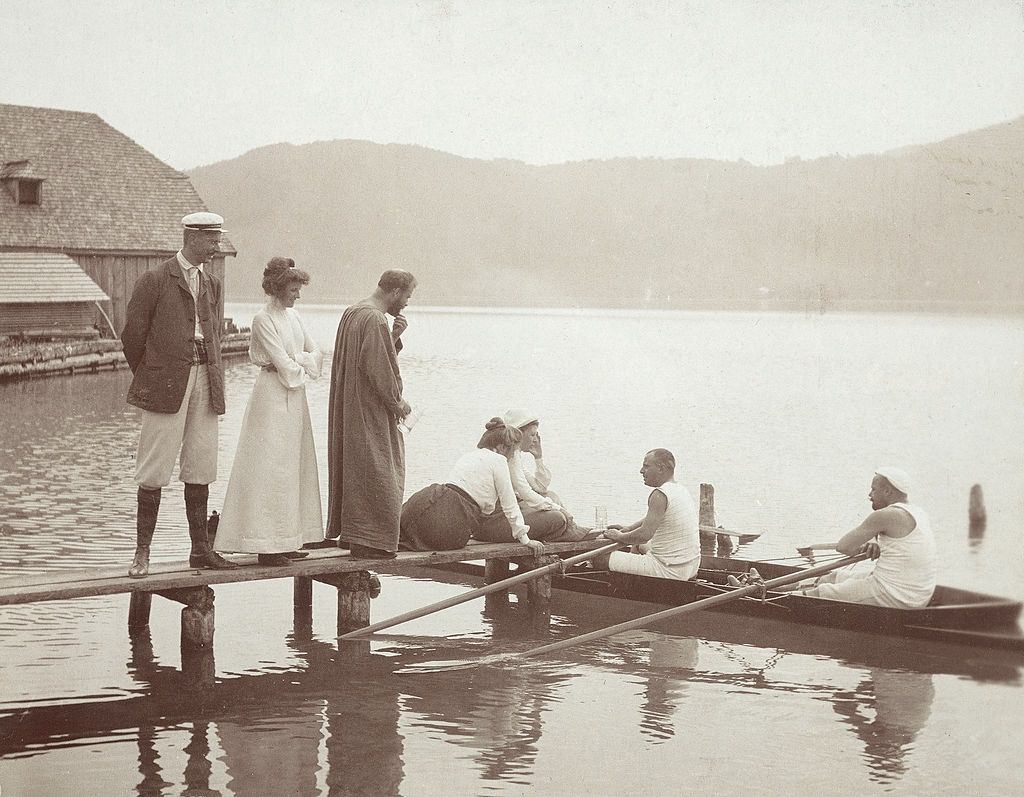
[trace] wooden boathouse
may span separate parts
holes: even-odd
[[[182,242],[180,219],[190,212],[208,210],[186,175],[169,166],[93,113],[0,104],[0,255],[7,257],[5,267],[25,270],[32,277],[41,267],[49,280],[56,280],[64,293],[42,296],[35,288],[0,292],[0,336],[27,330],[98,328],[104,337],[115,337],[124,324],[127,301],[139,275],[177,252]],[[237,254],[226,235],[209,269],[223,279],[225,258]],[[68,274],[71,263],[81,272],[80,277]]]

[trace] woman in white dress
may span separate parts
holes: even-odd
[[[215,543],[218,551],[257,553],[259,564],[281,566],[309,554],[299,550],[306,543],[323,539],[323,527],[317,463],[305,385],[320,376],[323,355],[304,327],[294,305],[310,277],[289,258],[274,257],[265,268],[262,285],[270,300],[252,321],[249,355],[252,363],[261,367],[246,409]]]

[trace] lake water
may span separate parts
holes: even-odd
[[[178,605],[154,600],[151,635],[131,640],[126,632],[126,595],[0,609],[0,794],[7,795],[630,794],[736,793],[961,794],[1020,793],[1024,705],[1020,656],[704,613],[587,645],[524,665],[408,676],[409,665],[522,649],[538,642],[515,598],[477,601],[396,628],[362,654],[336,646],[332,590],[316,585],[312,634],[293,630],[290,579],[217,587],[216,686],[204,694],[184,693],[178,674]],[[407,439],[407,493],[444,478],[451,462],[474,445],[486,419],[513,405],[537,412],[555,488],[584,524],[603,505],[612,521],[632,521],[643,513],[647,493],[637,472],[645,451],[661,445],[677,454],[677,478],[696,496],[701,482],[714,484],[719,524],[763,536],[740,551],[749,558],[792,557],[797,545],[834,540],[865,516],[871,472],[882,463],[901,465],[914,477],[913,500],[928,509],[940,547],[940,582],[1024,599],[1024,319],[887,315],[436,310],[412,308],[401,361],[408,399],[425,412]],[[0,385],[0,577],[50,570],[129,564],[134,543],[133,462],[139,419],[124,403],[129,376],[120,371]],[[649,612],[645,604],[556,593],[549,639],[567,637]],[[464,590],[471,579],[385,576],[372,616],[383,618]],[[221,479],[211,488],[211,509],[221,504],[242,415],[255,373],[244,359],[227,365],[229,404],[221,425]],[[179,486],[165,491],[153,560],[181,559],[189,548]],[[341,308],[298,306],[324,350],[331,350]],[[324,496],[327,378],[309,388]],[[976,482],[983,486],[989,522],[983,541],[968,540],[968,492]],[[235,323],[247,323],[257,306],[228,306]]]

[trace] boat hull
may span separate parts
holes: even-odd
[[[939,586],[929,606],[918,609],[897,609],[805,596],[794,593],[768,592],[764,598],[745,598],[723,604],[713,610],[816,625],[886,634],[937,639],[959,643],[1024,650],[1024,636],[1017,622],[1022,606],[1021,602],[969,591]],[[570,573],[553,579],[553,587],[667,605],[680,605],[716,595],[727,589],[727,575],[739,575],[754,567],[767,580],[799,571],[798,567],[704,555],[698,577],[692,581],[679,581],[615,573]]]

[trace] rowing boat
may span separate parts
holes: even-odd
[[[1024,652],[1024,635],[1018,623],[1023,603],[1014,600],[947,586],[938,586],[929,605],[918,609],[895,609],[806,596],[791,592],[767,592],[763,598],[745,598],[724,604],[712,610],[841,629],[850,629],[880,634],[936,640],[979,647],[1000,648]],[[798,572],[802,569],[792,565],[704,555],[696,578],[689,582],[599,571],[575,570],[552,577],[552,586],[557,589],[672,606],[707,598],[731,589],[727,581],[729,575],[740,577],[754,567],[765,581]],[[465,573],[469,568],[463,564],[457,568]]]
[[[1022,602],[948,586],[938,586],[928,606],[916,609],[895,609],[807,596],[790,592],[767,592],[763,598],[746,598],[723,605],[719,610],[802,623],[901,636],[926,638],[980,646],[1009,648],[1024,651],[1024,635],[1018,623]],[[678,605],[709,597],[728,589],[728,575],[741,576],[753,568],[766,580],[798,572],[801,568],[789,565],[704,555],[697,577],[689,582],[605,572],[570,572],[553,580],[553,587],[661,604]]]

